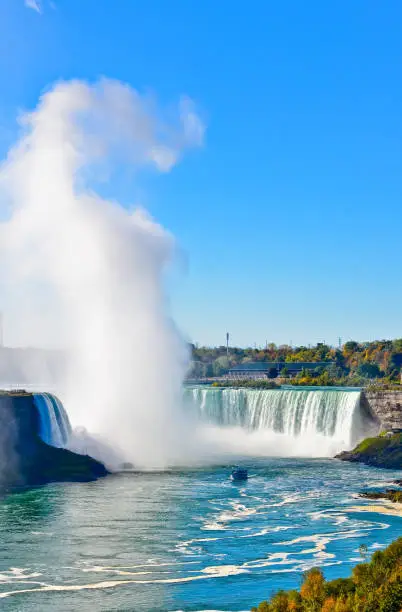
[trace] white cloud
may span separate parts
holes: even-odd
[[[25,6],[34,10],[40,14],[42,13],[42,9],[41,2],[40,0],[25,0]]]

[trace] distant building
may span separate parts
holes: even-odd
[[[332,361],[327,361],[325,362],[250,362],[237,365],[230,369],[227,375],[232,378],[243,379],[256,379],[267,378],[269,373],[272,369],[276,369],[278,376],[285,367],[288,372],[288,377],[293,377],[304,370],[314,371],[318,368],[326,368],[336,363]]]

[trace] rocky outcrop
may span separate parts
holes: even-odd
[[[366,491],[359,493],[359,496],[367,499],[374,500],[385,500],[390,501],[393,503],[402,503],[402,491],[395,489],[388,489],[384,491]]]
[[[402,429],[402,391],[363,391],[361,395],[361,407],[366,410],[379,422],[381,430],[391,430]]]
[[[339,460],[361,463],[375,467],[391,469],[402,469],[402,434],[398,433],[391,436],[383,435],[363,440],[356,448],[351,451],[345,451],[336,456]]]
[[[91,457],[74,453],[66,449],[56,448],[43,442],[39,435],[39,416],[32,395],[28,393],[1,393],[0,398],[0,484],[4,486],[25,485],[34,485],[57,481],[90,481],[106,475],[107,471],[103,465]]]

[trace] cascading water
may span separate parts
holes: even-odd
[[[314,455],[314,449],[320,455],[330,455],[345,448],[352,448],[354,444],[376,428],[372,418],[360,408],[360,391],[338,390],[314,390],[294,389],[271,390],[195,387],[186,387],[184,391],[185,402],[190,404],[203,422],[223,428],[239,428],[250,433],[280,434],[282,440],[297,441],[297,447],[303,453]],[[321,443],[314,448],[314,443],[319,439]],[[267,448],[268,452],[277,449]]]
[[[67,446],[71,435],[71,426],[66,412],[63,405],[55,395],[48,393],[33,393],[34,402],[39,414],[39,434],[41,439],[47,444],[56,447],[62,448]]]

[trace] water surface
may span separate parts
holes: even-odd
[[[242,486],[229,482],[229,467],[154,473],[120,474],[89,484],[56,484],[3,496],[0,501],[0,604],[3,611],[105,611],[122,610],[139,612],[177,610],[246,610],[280,588],[299,587],[302,571],[320,565],[328,578],[348,575],[353,565],[360,560],[359,546],[366,543],[370,553],[388,544],[401,534],[402,518],[374,512],[355,512],[352,507],[374,505],[354,495],[363,488],[382,486],[398,474],[331,460],[264,459],[247,462],[252,478]]]

